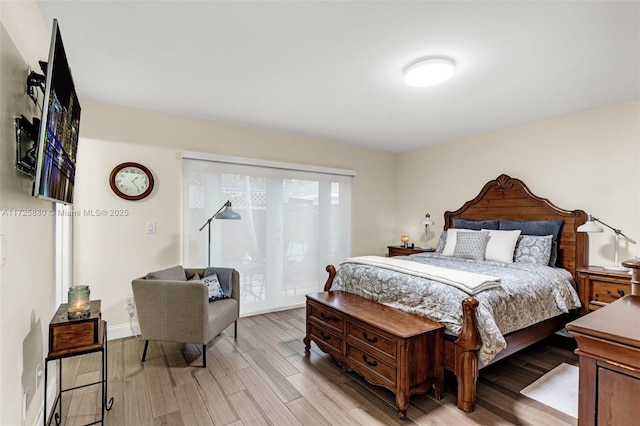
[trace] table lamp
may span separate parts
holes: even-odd
[[[618,229],[614,228],[595,217],[588,215],[587,220],[584,224],[580,225],[577,229],[578,232],[587,232],[592,233],[601,232],[605,231],[601,226],[596,223],[597,222],[613,230],[615,234],[615,241],[614,264],[612,265],[602,266],[606,270],[625,272],[629,270],[629,269],[619,264],[618,256],[619,250],[619,244],[620,236],[622,236],[628,241],[634,245],[636,241],[627,236]]]
[[[425,248],[429,249],[428,244],[428,226],[432,226],[436,223],[430,218],[430,214],[428,213],[427,213],[421,223],[426,226],[425,227]]]

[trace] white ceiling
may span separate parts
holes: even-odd
[[[447,1],[230,1],[46,1],[38,1],[45,23],[50,28],[53,17],[58,19],[77,90],[81,98],[198,118],[283,131],[394,152],[398,152],[640,98],[640,2],[582,1]],[[448,56],[457,61],[455,77],[440,86],[417,89],[403,84],[402,70],[419,57]]]

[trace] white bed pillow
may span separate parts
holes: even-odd
[[[441,254],[448,256],[453,256],[457,240],[456,236],[457,232],[479,232],[481,231],[467,229],[457,228],[448,228],[447,233],[446,242]]]
[[[521,232],[520,230],[488,230],[483,229],[483,231],[489,232],[490,237],[486,247],[485,260],[499,261],[502,262],[513,263],[515,248]]]

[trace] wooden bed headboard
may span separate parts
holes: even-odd
[[[586,221],[586,213],[582,210],[566,210],[558,208],[547,199],[541,198],[533,194],[522,181],[503,174],[494,180],[487,182],[477,196],[455,211],[448,211],[444,213],[445,230],[453,226],[453,219],[482,220],[500,219],[521,220],[563,220],[558,251],[558,264],[572,273],[576,278],[576,269],[583,267],[588,264],[585,257],[588,252],[588,238],[585,232],[577,232],[577,228]]]

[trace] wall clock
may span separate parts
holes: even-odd
[[[152,192],[154,185],[154,179],[150,170],[146,167],[138,163],[132,162],[128,162],[117,165],[111,172],[109,180],[111,188],[115,194],[124,199],[133,201],[142,199],[146,197]]]

